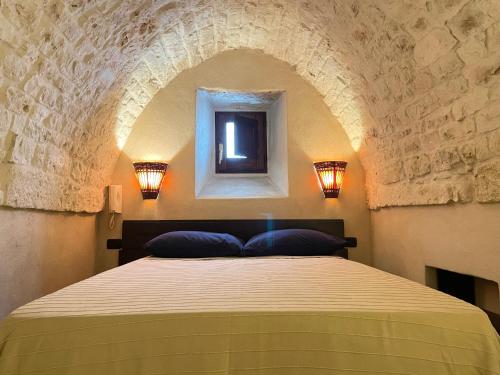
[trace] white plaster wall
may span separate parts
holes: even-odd
[[[346,234],[358,237],[360,246],[351,253],[353,259],[367,263],[371,263],[370,246],[369,213],[366,203],[363,169],[343,129],[333,116],[317,91],[308,83],[296,74],[291,66],[259,52],[239,50],[225,53],[204,62],[195,68],[183,72],[156,95],[139,118],[119,159],[112,177],[112,184],[123,184],[124,208],[122,218],[139,219],[268,218],[344,218],[346,226]],[[288,198],[262,199],[195,200],[194,151],[196,91],[197,87],[221,87],[237,90],[283,90],[287,91],[288,113],[288,142],[289,194]],[[132,161],[146,158],[164,159],[170,164],[158,201],[143,201],[133,172]],[[345,183],[339,199],[324,199],[313,168],[313,160],[345,160],[349,163]],[[106,238],[120,236],[119,228],[110,233],[106,228],[108,216],[106,211],[99,215],[99,269],[105,269],[116,265],[116,253],[104,250]]]
[[[35,299],[93,275],[94,271],[96,236],[95,215],[64,214],[60,213],[0,208],[0,319],[16,308]]]
[[[471,275],[493,281],[500,284],[500,204],[468,204],[466,205],[455,205],[420,207],[406,207],[388,208],[377,211],[371,211],[373,255],[374,266],[424,284],[426,283],[425,265]],[[500,312],[500,306],[488,306],[491,310]],[[487,305],[488,301],[482,303]]]

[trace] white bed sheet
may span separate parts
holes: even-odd
[[[334,257],[272,257],[266,258],[160,259],[145,258],[100,274],[30,303],[14,311],[0,326],[0,374],[72,374],[226,374],[292,375],[355,374],[500,374],[500,340],[485,314],[474,306],[424,286],[361,264]]]

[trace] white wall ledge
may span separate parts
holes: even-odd
[[[198,196],[198,199],[240,199],[273,198],[284,198],[289,195],[282,191],[278,188],[268,176],[264,177],[217,177],[210,180],[206,183]]]

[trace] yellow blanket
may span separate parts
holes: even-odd
[[[0,374],[138,375],[147,374],[275,375],[436,374],[500,374],[500,346],[498,337],[485,314],[476,307],[421,285],[354,262],[332,257],[309,257],[299,258],[273,257],[269,258],[248,258],[179,260],[146,258],[98,275],[30,303],[14,311],[0,326]]]

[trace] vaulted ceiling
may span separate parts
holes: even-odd
[[[483,202],[500,201],[500,3],[496,0],[257,0],[251,1],[215,0],[183,1],[149,0],[43,0],[0,0],[0,55],[2,60],[0,82],[0,204],[16,207],[95,212],[102,208],[103,192],[118,156],[137,118],[156,92],[180,73],[223,51],[241,48],[259,49],[294,66],[299,74],[316,88],[344,128],[354,149],[358,151],[366,172],[367,190],[370,207],[479,201]]]

